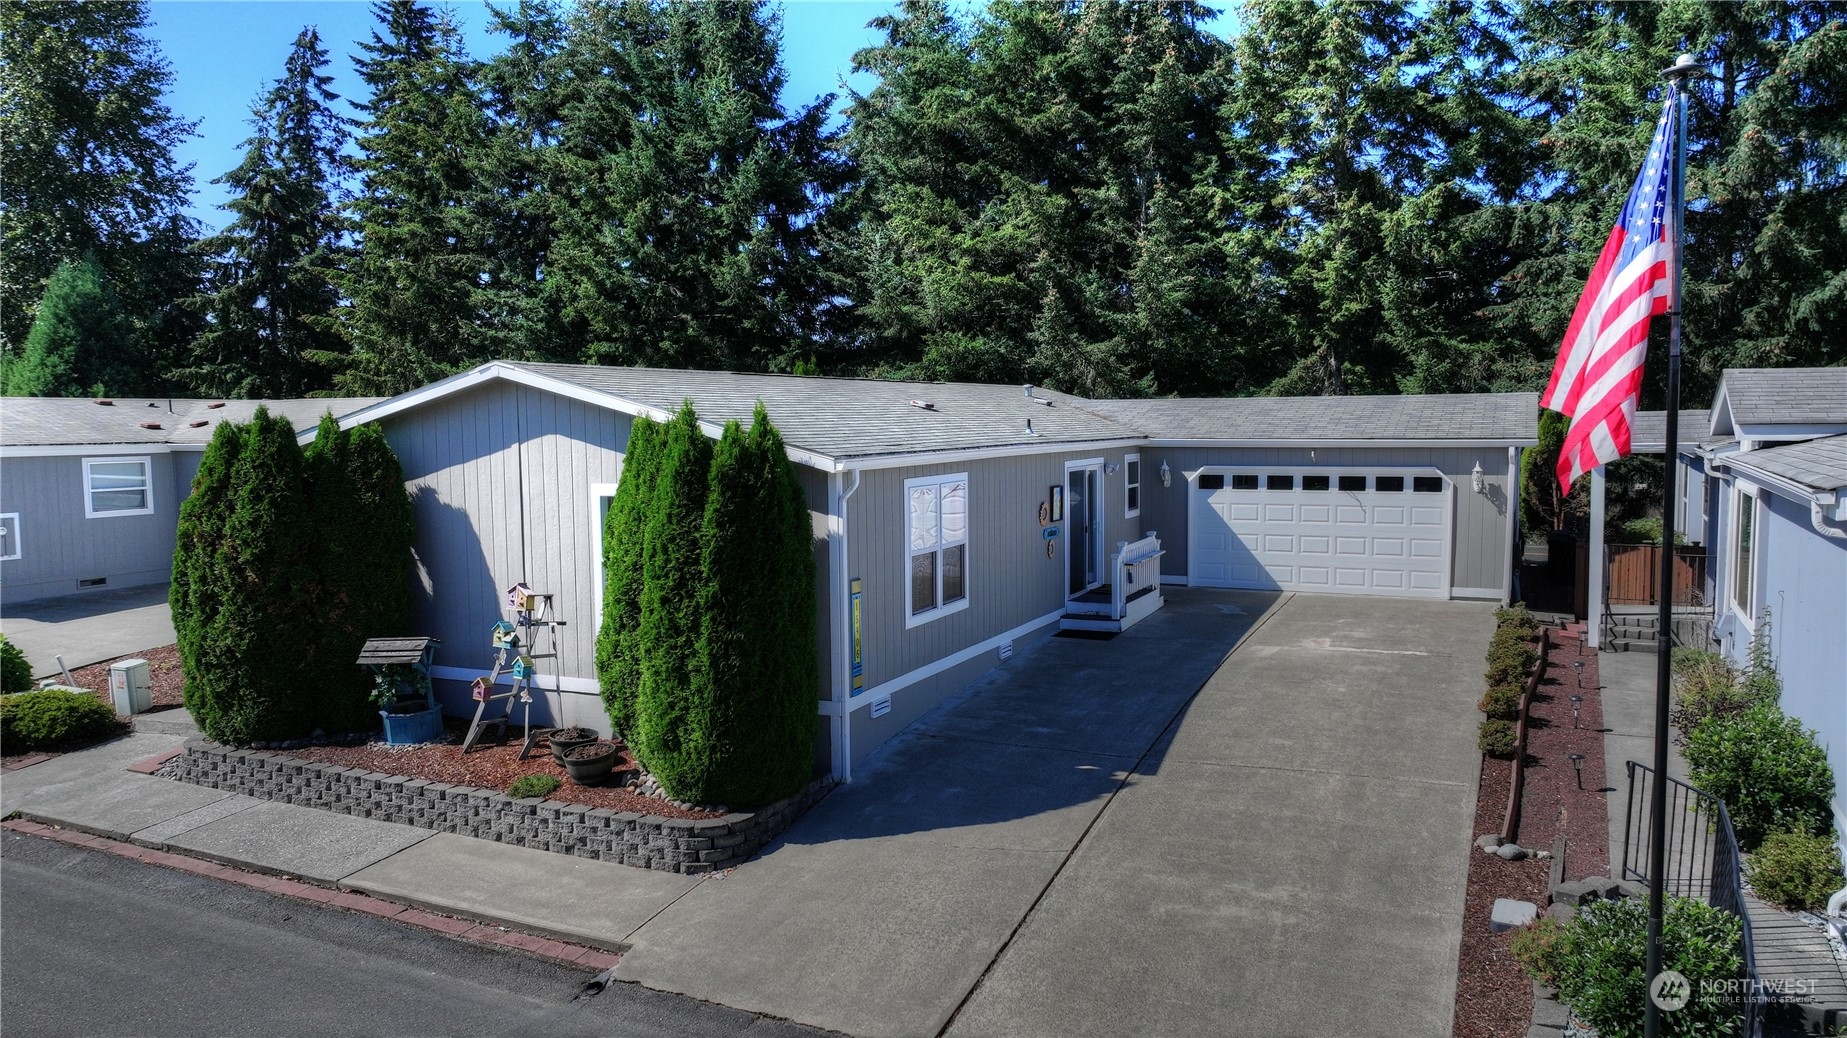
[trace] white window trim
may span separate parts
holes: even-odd
[[[1125,518],[1134,518],[1140,515],[1140,491],[1142,484],[1141,457],[1139,453],[1130,453],[1125,455],[1123,465],[1125,480],[1124,490]],[[1136,502],[1132,507],[1129,503],[1131,486],[1136,490]],[[1135,465],[1135,478],[1131,483],[1129,476],[1131,463]]]
[[[114,457],[91,457],[83,459],[84,507],[86,518],[129,516],[152,514],[154,510],[153,476],[150,456],[118,456]],[[92,468],[95,464],[140,463],[143,469],[145,480],[145,508],[98,511],[93,508],[94,490],[92,483]]]
[[[1725,603],[1732,613],[1746,629],[1754,634],[1757,614],[1757,577],[1761,552],[1761,510],[1758,506],[1759,498],[1756,486],[1739,481],[1732,485],[1732,522],[1727,534],[1730,551],[1730,565],[1726,574]],[[1752,547],[1749,572],[1742,575],[1745,587],[1739,588],[1738,557],[1739,536],[1746,507],[1750,509]],[[1738,603],[1740,589],[1747,604],[1742,609]]]
[[[590,636],[594,639],[602,630],[605,586],[604,518],[607,505],[612,507],[619,483],[591,483],[590,488],[590,511],[587,520],[590,525],[590,536],[587,541],[596,547],[593,568],[594,578],[594,595],[592,603],[593,621]]]
[[[0,513],[0,525],[9,529],[11,533],[13,553],[0,556],[0,561],[7,561],[18,560],[22,558],[21,538],[18,528],[19,524],[19,513]]]
[[[938,605],[933,609],[920,613],[913,612],[911,582],[911,519],[910,498],[913,487],[950,483],[960,481],[967,487],[969,480],[966,472],[910,478],[904,481],[901,509],[903,517],[901,565],[902,586],[904,590],[903,604],[906,628],[910,629],[967,609],[972,598],[972,552],[967,530],[959,543],[964,544],[963,565],[964,595],[958,602]],[[942,566],[937,566],[937,587],[939,604],[941,597]],[[939,536],[938,552],[944,547]]]

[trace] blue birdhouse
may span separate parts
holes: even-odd
[[[506,620],[499,620],[492,628],[492,648],[498,650],[507,646],[517,647],[519,643],[516,628],[513,622]]]
[[[525,679],[533,677],[536,673],[537,665],[533,657],[522,655],[517,658],[514,664],[513,671],[515,679]]]

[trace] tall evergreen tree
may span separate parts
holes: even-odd
[[[9,396],[79,396],[131,392],[139,385],[142,371],[136,332],[98,262],[87,256],[80,262],[63,263],[51,278],[20,355],[0,358],[0,393]]]
[[[713,455],[709,495],[701,531],[702,577],[699,587],[701,628],[686,725],[701,732],[709,762],[702,772],[703,782],[683,794],[703,803],[758,806],[796,793],[811,776],[819,678],[816,656],[813,531],[806,501],[778,433],[760,402],[748,433],[736,422],[728,423]]]
[[[10,2],[0,6],[0,138],[5,176],[0,178],[0,353],[17,353],[48,281],[61,264],[93,256],[123,299],[125,310],[144,333],[151,360],[175,356],[191,335],[191,322],[172,302],[195,293],[197,266],[188,249],[197,232],[183,211],[192,187],[190,169],[175,162],[173,149],[195,134],[194,124],[174,117],[162,99],[173,80],[172,70],[146,35],[147,6],[138,0],[98,4]],[[145,366],[132,383],[110,388],[123,393],[156,388],[160,374]]]
[[[601,693],[616,736],[634,742],[636,700],[641,680],[643,645],[640,629],[642,594],[646,574],[645,545],[647,530],[654,512],[654,496],[659,470],[657,439],[662,433],[656,423],[644,416],[635,419],[631,426],[618,487],[604,520],[603,544],[604,590],[602,625],[597,635],[596,663]]]
[[[703,711],[695,699],[694,674],[702,625],[700,610],[701,559],[700,532],[705,514],[712,449],[689,400],[655,438],[657,479],[644,544],[644,580],[640,597],[641,674],[635,705],[633,750],[638,758],[672,797],[691,795],[707,781],[711,749],[704,728],[688,722]]]
[[[592,0],[576,7],[561,57],[561,132],[547,179],[554,187],[554,241],[542,284],[543,299],[561,316],[580,359],[600,363],[785,370],[806,350],[828,304],[816,259],[814,222],[822,199],[839,179],[824,127],[829,97],[789,115],[778,101],[785,79],[778,57],[778,20],[763,1],[695,3],[679,0]]]
[[[359,249],[339,282],[348,304],[342,317],[353,352],[340,363],[335,385],[351,393],[397,393],[439,379],[480,360],[478,292],[485,267],[479,222],[467,203],[473,195],[473,162],[484,140],[486,122],[474,80],[475,67],[465,55],[459,30],[416,0],[377,0],[373,7],[381,26],[355,60],[358,73],[370,91],[358,137],[360,188],[353,206]]]
[[[346,252],[344,222],[339,210],[349,120],[332,109],[339,96],[329,89],[328,58],[317,31],[308,26],[296,38],[282,75],[252,107],[252,131],[240,166],[216,180],[234,192],[226,206],[234,218],[222,232],[200,244],[214,262],[210,296],[203,300],[210,321],[195,343],[191,367],[178,375],[202,394],[237,397],[300,397],[331,386],[329,375],[309,358],[337,357],[346,351],[334,317],[340,294],[334,282]]]
[[[209,738],[232,744],[299,737],[316,727],[316,705],[306,683],[314,677],[312,639],[299,633],[313,628],[315,541],[301,450],[290,422],[259,407],[249,426],[238,434],[217,433],[207,454],[220,450],[235,458],[202,458],[199,495],[182,504],[182,538],[176,552],[176,575],[185,585],[171,590],[176,627],[189,630],[180,640],[187,705]]]

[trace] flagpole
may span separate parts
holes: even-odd
[[[1662,508],[1662,542],[1658,591],[1658,650],[1653,758],[1654,776],[1650,799],[1649,876],[1646,970],[1651,989],[1644,994],[1645,1038],[1658,1038],[1661,1030],[1661,1009],[1653,995],[1654,979],[1662,972],[1666,822],[1666,783],[1669,755],[1669,688],[1673,637],[1672,614],[1674,580],[1675,466],[1677,461],[1681,359],[1681,283],[1686,143],[1686,80],[1707,71],[1685,53],[1661,75],[1668,80],[1674,100],[1675,136],[1669,230],[1673,245],[1669,273],[1669,338]]]

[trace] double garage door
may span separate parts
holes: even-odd
[[[1448,597],[1451,500],[1448,479],[1432,470],[1352,470],[1216,467],[1203,470],[1194,479],[1190,505],[1189,579],[1196,586],[1290,590],[1411,597]]]

